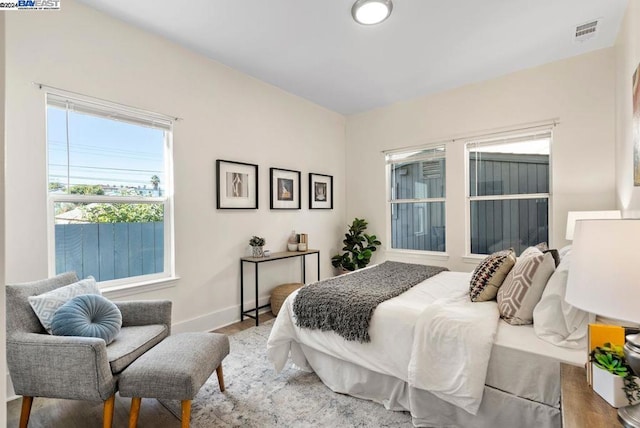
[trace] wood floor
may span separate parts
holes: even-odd
[[[34,398],[29,424],[29,428],[102,428],[102,403],[42,398]],[[180,421],[155,399],[143,399],[138,422],[138,428],[177,428],[181,426]],[[121,397],[117,393],[116,397],[113,428],[127,427],[131,398]],[[17,399],[7,403],[7,427],[13,428],[18,426],[21,406],[21,399]],[[215,332],[230,335],[255,326],[255,321],[251,319],[230,325],[214,331]],[[260,315],[260,323],[274,318],[274,316],[269,312]]]

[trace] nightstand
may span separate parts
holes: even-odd
[[[563,428],[591,428],[614,427],[623,427],[617,417],[617,409],[611,406],[595,392],[592,389],[587,383],[586,378],[586,373],[584,368],[561,363],[561,401],[562,423]]]

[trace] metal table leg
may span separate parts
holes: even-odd
[[[259,282],[258,267],[259,263],[255,263],[255,325],[258,326],[259,324],[258,314],[259,310],[258,289],[258,280]]]
[[[243,288],[244,284],[243,277],[243,262],[244,261],[240,260],[240,269],[241,273],[240,278],[241,282],[240,283],[240,291],[241,305],[240,312],[241,310],[240,321],[242,322],[244,318],[244,295]]]

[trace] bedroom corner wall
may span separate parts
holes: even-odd
[[[617,200],[618,208],[622,210],[625,217],[640,218],[640,187],[634,187],[633,168],[632,115],[632,76],[640,61],[640,1],[632,0],[628,2],[627,11],[621,26],[616,45],[616,110],[617,122],[616,145],[616,168]]]
[[[6,204],[7,282],[26,281],[46,277],[48,273],[47,259],[45,94],[31,82],[37,82],[79,93],[181,118],[174,127],[176,273],[180,278],[173,287],[119,298],[134,299],[168,299],[173,301],[174,332],[212,329],[239,320],[239,257],[247,255],[249,238],[253,235],[264,236],[271,251],[283,251],[292,229],[309,235],[310,247],[321,250],[321,274],[323,278],[332,275],[330,255],[338,249],[345,222],[345,154],[344,117],[202,56],[160,37],[139,29],[71,0],[65,0],[60,11],[49,13],[12,13],[6,15],[7,45],[7,137]],[[233,160],[259,164],[259,210],[217,210],[215,198],[215,159]],[[270,166],[302,171],[302,210],[269,210],[269,170]],[[298,281],[301,261],[292,259],[263,265],[260,269],[261,302],[268,299],[270,289],[277,284]],[[334,210],[308,210],[308,172],[334,175]],[[315,257],[308,257],[307,280],[315,280]],[[252,290],[253,269],[247,269],[246,291]]]
[[[5,316],[6,312],[5,307],[5,245],[4,232],[5,228],[4,213],[4,197],[5,193],[4,178],[5,125],[5,43],[6,39],[5,34],[5,17],[4,13],[0,13],[0,308],[3,308],[0,312],[0,427],[6,422],[6,407],[4,404],[7,398],[7,376],[4,374],[8,373],[6,365],[6,341]]]
[[[559,247],[565,244],[566,213],[570,210],[595,210],[615,208],[615,49],[609,48],[514,73],[495,79],[416,99],[347,118],[347,195],[347,217],[364,216],[369,220],[371,232],[381,235],[384,245],[389,241],[386,231],[386,185],[384,156],[381,151],[447,140],[460,135],[474,134],[557,118],[560,124],[554,128],[552,151],[552,207],[550,244]],[[465,259],[465,199],[464,143],[460,141],[447,144],[447,156],[456,158],[460,162],[447,164],[447,182],[446,233],[448,260],[430,259],[422,254],[413,256],[382,250],[376,260],[389,259],[443,264],[454,270],[470,271],[478,263],[474,259]]]

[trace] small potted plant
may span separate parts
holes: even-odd
[[[597,347],[590,353],[590,360],[592,363],[593,374],[592,378],[593,388],[601,397],[611,405],[616,408],[633,404],[640,402],[640,385],[638,377],[633,374],[633,372],[627,364],[624,355],[623,347],[609,343],[605,343],[603,347]]]
[[[252,256],[255,257],[263,257],[264,253],[263,248],[266,242],[267,241],[263,238],[257,236],[253,236],[249,241],[249,244],[252,248]]]
[[[368,266],[374,251],[382,244],[375,235],[369,235],[364,233],[368,224],[366,220],[355,218],[348,230],[343,241],[344,246],[342,249],[345,253],[332,256],[332,265],[336,268],[343,271],[352,271]]]

